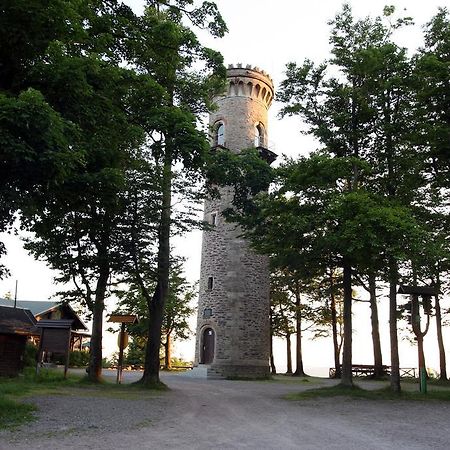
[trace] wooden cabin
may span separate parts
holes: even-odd
[[[24,355],[26,342],[30,336],[38,336],[40,333],[36,327],[36,320],[30,310],[5,306],[0,306],[0,376],[17,376],[19,372],[23,369]]]
[[[29,310],[37,321],[46,320],[71,320],[72,322],[71,329],[70,350],[82,350],[84,346],[91,336],[87,327],[69,304],[50,301],[37,301],[17,300],[16,305],[17,307]],[[14,299],[8,299],[0,298],[0,306],[14,307]],[[38,339],[33,338],[36,344],[37,344]]]

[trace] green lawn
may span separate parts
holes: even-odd
[[[394,393],[387,387],[381,389],[371,390],[362,389],[361,387],[355,386],[352,388],[346,388],[339,386],[333,386],[314,389],[310,389],[302,392],[289,394],[284,398],[291,400],[296,400],[296,401],[322,397],[333,397],[342,396],[351,398],[355,398],[375,400],[411,400],[422,401],[433,400],[450,401],[450,388],[446,387],[433,387],[429,386],[428,394],[422,394],[417,390],[405,389],[399,394]]]
[[[57,391],[59,388],[79,384],[82,377],[69,376],[65,381],[62,373],[48,370],[42,370],[40,374],[36,376],[34,368],[27,368],[21,376],[13,378],[0,378],[0,428],[11,427],[17,426],[23,423],[33,420],[33,413],[36,409],[35,405],[21,402],[21,399],[32,394],[43,394]]]
[[[62,370],[42,369],[39,375],[36,375],[34,368],[26,368],[23,374],[14,378],[0,378],[0,428],[13,427],[32,421],[35,417],[33,413],[37,408],[32,404],[22,402],[24,398],[36,395],[69,395],[120,398],[132,400],[136,400],[157,395],[158,393],[140,385],[126,384],[117,385],[106,381],[94,384],[87,381],[84,376],[68,374],[68,379],[64,379]]]

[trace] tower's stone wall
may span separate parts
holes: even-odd
[[[203,233],[196,348],[196,365],[201,361],[203,331],[208,328],[213,328],[215,336],[214,359],[208,371],[209,377],[263,377],[269,374],[270,323],[269,318],[269,274],[267,258],[257,254],[249,248],[248,243],[240,236],[241,232],[236,225],[226,222],[221,213],[231,205],[233,193],[231,188],[221,188],[220,199],[206,200],[204,211],[204,220],[211,223],[213,216],[217,217],[213,229]],[[220,122],[224,125],[223,147],[237,153],[243,149],[255,146],[255,130],[258,125],[264,130],[264,143],[260,146],[267,147],[267,112],[273,98],[274,93],[272,80],[264,71],[248,66],[244,69],[239,65],[235,67],[229,67],[227,73],[228,84],[226,92],[214,100],[218,109],[210,115],[210,127],[212,135]],[[208,285],[210,277],[213,277],[213,286]]]

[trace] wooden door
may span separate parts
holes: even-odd
[[[210,328],[206,328],[203,333],[202,346],[202,355],[201,362],[204,364],[211,364],[214,358],[215,336],[214,331]]]

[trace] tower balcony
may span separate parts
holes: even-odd
[[[275,161],[277,157],[276,153],[266,146],[257,146],[256,149],[258,150],[260,157],[266,161],[269,165],[273,163]]]

